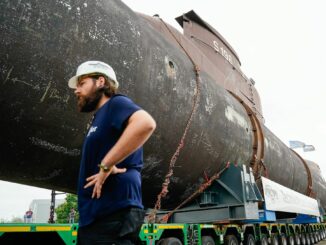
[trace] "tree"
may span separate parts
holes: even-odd
[[[69,221],[69,215],[71,208],[75,208],[73,209],[77,210],[77,196],[73,194],[67,194],[65,200],[65,202],[57,207],[55,210],[55,212],[57,216],[56,223],[68,223]],[[75,217],[75,223],[78,222],[79,216],[78,212],[76,212]]]

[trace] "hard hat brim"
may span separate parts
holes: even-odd
[[[68,84],[69,87],[73,89],[76,89],[77,87],[78,77],[80,77],[76,75],[74,76],[73,77],[69,79]]]

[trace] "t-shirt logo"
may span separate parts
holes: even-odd
[[[93,125],[89,130],[87,136],[87,137],[91,135],[90,134],[95,132],[97,130],[97,126],[93,127]]]

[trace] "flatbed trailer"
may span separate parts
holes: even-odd
[[[0,244],[45,244],[50,245],[59,244],[72,245],[77,243],[77,236],[78,224],[58,224],[36,223],[0,223]]]
[[[147,245],[160,244],[160,245],[175,244],[173,245],[181,244],[190,245],[188,244],[209,245],[218,244],[235,245],[239,244],[252,245],[259,244],[266,245],[270,244],[275,245],[306,245],[315,244],[326,238],[325,223],[313,224],[297,224],[275,223],[239,224],[187,224],[181,223],[179,224],[144,224],[140,233],[140,238],[143,243]]]
[[[143,224],[139,236],[141,244],[151,245],[158,244],[183,244],[187,245],[192,244],[204,245],[221,244],[234,245],[242,243],[243,244],[254,245],[258,243],[264,245],[273,244],[304,245],[315,244],[326,238],[326,223],[306,224],[266,223],[246,224],[193,224],[185,223],[161,224],[155,223],[153,224]],[[40,244],[73,245],[77,243],[78,224],[61,224],[3,223],[0,226],[0,244],[19,244],[23,243]]]
[[[317,200],[305,196],[301,197],[296,191],[286,189],[269,180],[262,181],[264,196],[262,196],[251,171],[244,166],[230,165],[219,178],[215,180],[204,190],[184,207],[171,211],[155,210],[155,222],[148,220],[143,224],[139,233],[139,244],[148,245],[176,245],[181,244],[190,245],[223,245],[236,245],[240,244],[249,245],[259,244],[264,245],[308,245],[315,244],[326,238],[326,224],[324,220],[324,212],[318,204]],[[39,224],[33,223],[15,224],[1,223],[0,228],[0,244],[57,244],[73,245],[77,243],[78,224]],[[282,199],[277,199],[278,195],[285,199],[287,208],[284,210],[293,209],[288,212],[282,211]],[[303,213],[293,212],[295,210],[303,210]],[[153,210],[148,210],[147,214],[153,214]],[[264,183],[268,183],[268,187],[264,187]],[[299,204],[291,202],[291,198]],[[268,200],[271,196],[273,200]]]
[[[305,196],[269,180],[262,179],[259,188],[250,169],[242,165],[230,164],[227,170],[196,198],[185,207],[175,211],[157,213],[157,220],[168,220],[164,223],[143,224],[140,234],[140,240],[147,245],[159,244],[164,245],[192,244],[207,245],[217,244],[236,245],[240,244],[249,245],[259,244],[264,245],[309,245],[314,244],[326,238],[324,218],[324,212],[316,200]],[[300,210],[304,213],[295,212]]]

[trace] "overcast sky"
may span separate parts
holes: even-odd
[[[326,1],[276,0],[272,1],[252,0],[243,1],[227,0],[220,1],[202,0],[166,0],[162,1],[144,0],[123,0],[127,5],[136,11],[150,15],[159,14],[162,19],[182,31],[174,18],[189,11],[193,10],[203,19],[217,30],[231,45],[237,53],[240,59],[244,73],[256,81],[256,86],[261,98],[263,113],[268,128],[287,145],[289,140],[298,140],[315,146],[316,151],[304,153],[301,149],[297,151],[305,158],[314,161],[321,167],[324,177],[326,177],[326,163],[323,154],[326,149],[326,115],[324,107],[326,96],[326,83],[324,74],[326,63],[326,17],[325,13]],[[13,184],[6,182],[0,182],[0,218],[10,219],[14,216],[22,216],[33,199],[50,198],[50,191],[42,189]]]

